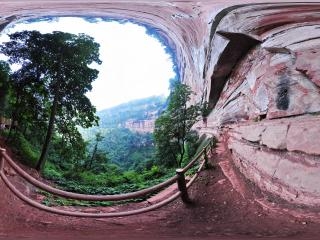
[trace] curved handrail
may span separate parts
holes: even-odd
[[[2,148],[0,148],[0,154],[1,152],[0,156],[1,154],[0,159],[0,171],[1,173],[4,167],[4,158],[3,154],[4,154],[6,150]]]
[[[26,180],[30,183],[39,188],[50,193],[55,194],[62,197],[70,198],[79,200],[94,201],[119,201],[124,200],[141,197],[159,190],[170,185],[176,181],[177,175],[161,183],[149,188],[134,192],[124,194],[110,195],[93,195],[74,193],[66,191],[49,186],[34,178],[28,174],[23,170],[5,153],[2,154],[10,166]]]
[[[120,212],[104,213],[90,213],[78,212],[68,211],[51,207],[46,206],[39,203],[27,197],[14,187],[14,186],[8,179],[5,174],[1,170],[0,175],[6,185],[9,189],[11,191],[18,197],[29,205],[44,211],[52,213],[66,216],[81,217],[100,218],[115,217],[120,217],[134,215],[138,214],[143,213],[157,209],[166,205],[178,198],[181,194],[181,192],[177,192],[168,198],[162,201],[151,206],[138,209],[134,210]],[[194,182],[199,173],[204,165],[205,161],[203,161],[199,168],[197,172],[187,184],[188,189]]]
[[[75,212],[58,209],[51,207],[46,206],[39,203],[27,197],[15,188],[13,184],[9,181],[3,172],[1,172],[0,175],[4,182],[7,186],[15,195],[28,204],[34,207],[48,212],[66,216],[81,217],[101,218],[114,217],[120,217],[138,214],[148,212],[164,206],[169,203],[173,201],[180,196],[181,193],[179,192],[176,193],[170,197],[162,201],[151,206],[133,210],[121,212],[101,213],[93,213]]]
[[[187,189],[188,188],[192,185],[202,169],[205,164],[205,159],[200,165],[197,171],[194,175],[189,181],[186,185]]]
[[[1,149],[2,155],[11,167],[22,177],[30,183],[39,188],[50,193],[63,197],[79,200],[94,201],[118,201],[136,198],[150,194],[154,192],[162,189],[172,184],[177,180],[177,175],[161,183],[146,189],[141,190],[134,192],[122,194],[110,195],[92,195],[75,193],[66,191],[49,186],[38,180],[28,174],[23,170],[10,158],[6,152]],[[190,169],[196,161],[198,161],[201,156],[211,141],[208,142],[208,143],[183,169],[183,173]]]
[[[173,201],[177,198],[183,195],[181,191],[177,192],[168,198],[151,206],[133,210],[120,212],[98,213],[87,213],[76,211],[76,212],[64,210],[46,206],[29,198],[19,191],[15,187],[9,180],[3,171],[4,163],[5,160],[18,174],[30,183],[39,188],[62,197],[81,200],[96,201],[117,201],[131,199],[149,194],[168,186],[180,178],[177,175],[159,184],[149,188],[130,193],[114,195],[92,195],[73,193],[54,188],[39,181],[28,174],[17,165],[7,154],[5,149],[0,148],[1,157],[0,160],[0,176],[8,188],[19,198],[28,204],[41,210],[61,215],[79,217],[95,217],[93,218],[117,217],[133,215],[142,213],[157,209]],[[207,148],[208,146],[212,147],[211,139],[206,145],[194,158],[187,166],[182,169],[183,174],[193,166],[195,162],[199,160],[204,152],[204,158],[197,171],[191,179],[186,185],[188,189],[193,183],[201,170],[206,163],[207,159]]]
[[[190,169],[194,164],[194,163],[198,161],[201,156],[204,152],[205,150],[206,152],[206,147],[209,146],[210,142],[209,140],[209,143],[204,147],[203,148],[196,156],[194,156],[193,160],[188,163],[183,169],[182,167],[182,172],[184,173]]]

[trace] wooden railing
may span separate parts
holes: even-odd
[[[96,218],[115,217],[119,217],[133,215],[157,209],[173,201],[181,196],[183,202],[188,203],[191,201],[188,195],[187,189],[191,186],[204,166],[207,166],[208,162],[208,155],[209,149],[212,154],[213,148],[213,142],[211,139],[206,145],[193,159],[187,166],[181,169],[177,169],[175,176],[155,186],[135,192],[115,195],[91,195],[74,193],[61,190],[48,185],[36,179],[27,173],[14,162],[7,153],[5,149],[0,148],[0,176],[5,184],[15,195],[28,204],[39,209],[52,213],[69,216],[80,217],[92,217]],[[11,167],[16,173],[32,185],[44,191],[64,198],[91,201],[116,201],[129,200],[145,196],[151,194],[153,194],[171,185],[175,182],[177,182],[179,191],[173,194],[168,198],[160,202],[147,207],[127,211],[119,212],[95,213],[89,213],[77,211],[69,211],[46,206],[30,198],[17,189],[8,178],[4,170],[5,166]],[[202,160],[198,169],[187,184],[185,180],[185,173],[200,160]]]

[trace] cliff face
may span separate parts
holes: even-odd
[[[27,2],[20,0],[2,1],[0,11],[0,23],[3,27],[10,22],[25,17],[36,17],[44,15],[82,15],[105,16],[116,18],[128,18],[154,27],[167,43],[175,51],[178,68],[182,81],[190,85],[196,93],[193,97],[192,101],[207,100],[214,109],[208,117],[207,127],[200,123],[198,127],[201,132],[216,134],[223,126],[229,131],[229,147],[232,152],[236,166],[242,171],[247,178],[256,183],[264,190],[272,192],[287,200],[308,205],[320,205],[320,188],[318,183],[320,179],[320,148],[316,140],[320,131],[320,119],[317,115],[320,111],[320,79],[319,75],[320,23],[320,3],[278,3],[271,1],[267,4],[262,1],[238,1],[226,0],[210,1],[153,1],[139,0],[116,1],[100,0],[84,1],[60,0],[52,1],[32,0]]]
[[[235,164],[246,177],[253,181],[264,190],[274,193],[291,202],[312,205],[320,205],[320,188],[318,183],[320,179],[320,148],[316,141],[320,128],[318,115],[320,111],[319,73],[320,67],[318,63],[320,42],[319,19],[317,15],[320,6],[312,4],[263,4],[265,5],[245,6],[233,10],[225,16],[217,27],[213,40],[213,47],[221,46],[221,41],[225,43],[220,55],[211,59],[213,72],[210,89],[209,100],[215,107],[208,119],[208,127],[214,128],[228,125],[232,128],[229,132],[229,147],[232,152]],[[239,53],[238,56],[231,55]]]
[[[129,120],[125,122],[125,128],[127,128],[131,130],[132,131],[140,133],[153,133],[155,125],[155,119],[148,119],[146,120]]]

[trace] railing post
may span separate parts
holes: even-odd
[[[2,148],[0,148],[0,156],[1,154],[0,159],[0,172],[2,172],[4,165],[4,157],[3,153],[7,152],[6,151],[6,149]]]
[[[214,153],[213,147],[214,143],[213,145],[213,138],[210,143],[210,147],[211,155],[215,154]]]
[[[210,168],[209,167],[208,160],[207,150],[205,146],[203,149],[204,153],[204,158],[205,164],[204,164],[206,169]]]
[[[181,193],[181,198],[184,203],[191,203],[191,201],[188,194],[186,185],[185,176],[183,170],[183,169],[179,168],[181,169],[176,169],[176,173],[178,178],[177,179],[178,188]]]

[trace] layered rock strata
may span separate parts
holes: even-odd
[[[307,4],[267,4],[242,7],[231,11],[222,19],[213,38],[213,43],[216,48],[221,41],[228,41],[218,58],[211,59],[212,65],[208,65],[214,73],[211,77],[211,86],[208,98],[214,108],[208,119],[208,126],[212,129],[229,125],[233,128],[229,133],[229,148],[232,152],[235,164],[246,177],[257,184],[262,189],[275,194],[293,203],[315,206],[320,206],[320,147],[318,143],[320,124],[318,114],[320,113],[319,50],[320,44],[319,5]],[[228,47],[238,49],[243,45],[230,44],[230,40],[236,42],[239,35],[239,41],[243,43],[243,36],[247,36],[247,44],[243,48],[248,50],[240,55],[236,62],[232,57],[228,67],[224,64],[220,65],[222,57],[229,58],[224,52],[232,52]],[[248,42],[254,42],[249,50]],[[226,33],[233,38],[226,39]],[[220,88],[211,87],[216,86],[220,83]]]
[[[318,138],[320,129],[320,117],[311,118],[307,117],[297,117],[290,119],[283,119],[262,121],[252,124],[244,124],[235,126],[229,133],[229,148],[231,149],[235,164],[245,176],[256,183],[263,190],[274,193],[291,202],[300,204],[313,205],[320,205],[320,188],[319,184],[320,180],[320,155],[318,142],[314,140]]]

